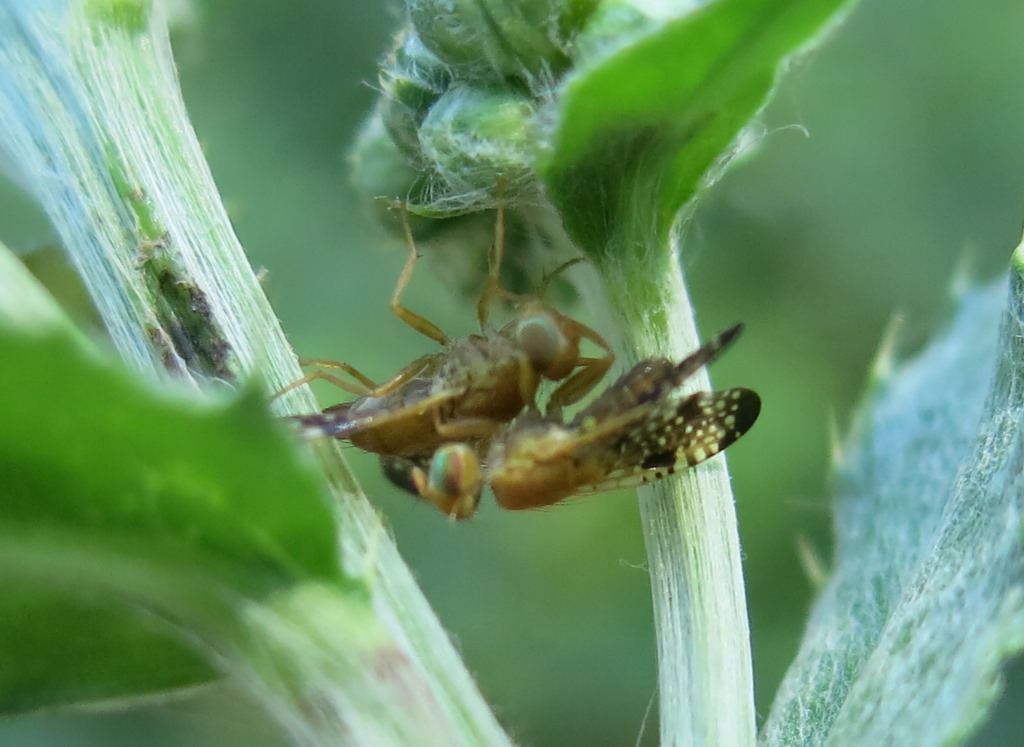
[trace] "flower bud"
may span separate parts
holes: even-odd
[[[393,219],[389,212],[389,201],[399,196],[420,199],[422,179],[420,171],[413,167],[386,130],[379,111],[373,113],[362,125],[356,136],[353,146],[349,154],[351,181],[354,188],[372,208],[376,216],[385,224],[391,223]]]
[[[423,159],[419,148],[418,129],[428,111],[448,86],[450,81],[449,69],[427,48],[412,30],[407,30],[399,35],[396,46],[383,63],[379,75],[379,80],[383,94],[381,113],[383,124],[402,152],[414,163],[421,163]]]
[[[458,68],[461,75],[495,81],[507,76],[530,80],[540,74],[550,77],[563,71],[569,64],[568,48],[571,36],[593,6],[595,0],[418,0],[407,0],[409,16],[425,44],[442,60]]]
[[[481,89],[457,84],[446,91],[433,106],[421,126],[419,139],[422,150],[443,182],[440,186],[449,196],[482,191],[493,195],[500,177],[506,186],[504,196],[510,196],[532,182],[532,170],[540,138],[540,131],[530,99],[507,90]]]

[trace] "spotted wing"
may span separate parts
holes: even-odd
[[[728,347],[732,345],[744,329],[743,323],[737,323],[732,327],[719,332],[698,349],[679,362],[675,367],[676,387],[695,373],[701,368],[717,359]]]
[[[576,463],[601,465],[603,478],[578,487],[578,494],[591,494],[653,482],[675,473],[678,469],[694,466],[722,451],[741,437],[752,427],[760,412],[761,404],[759,396],[749,389],[734,388],[721,391],[699,392],[645,412],[644,417],[620,434],[593,442],[580,449]]]
[[[737,324],[719,333],[677,364],[665,358],[650,358],[640,361],[631,369],[623,374],[588,406],[579,412],[571,425],[575,428],[585,427],[588,422],[598,423],[618,420],[630,413],[636,416],[641,405],[661,403],[682,387],[687,380],[703,367],[718,358],[736,339],[743,330],[743,324]]]

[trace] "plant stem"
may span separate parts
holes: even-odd
[[[658,643],[661,745],[747,747],[755,742],[755,722],[750,644],[735,507],[724,456],[720,454],[706,463],[640,492],[640,508],[648,555]],[[674,239],[663,263],[644,266],[634,260],[629,267],[613,267],[609,259],[600,270],[613,308],[622,316],[627,346],[640,357],[665,356],[677,359],[697,348],[700,340],[678,258],[678,248]],[[692,390],[710,388],[707,373],[701,370],[690,382]],[[609,251],[607,257],[637,257],[637,251]]]

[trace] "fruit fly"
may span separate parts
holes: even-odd
[[[473,444],[458,442],[443,445],[430,454],[413,457],[380,456],[380,463],[383,474],[393,484],[411,494],[431,503],[450,518],[458,520],[469,518],[478,508],[484,486],[484,475],[479,454],[486,449],[485,441]]]
[[[442,345],[443,350],[418,358],[380,386],[348,364],[309,360],[308,364],[345,371],[357,384],[319,369],[281,392],[316,379],[325,379],[359,397],[353,401],[336,405],[316,414],[295,417],[305,436],[342,438],[363,449],[387,457],[406,457],[419,467],[429,462],[438,446],[452,442],[482,444],[528,406],[534,406],[537,390],[543,380],[559,383],[549,398],[549,408],[559,409],[579,401],[599,382],[614,361],[610,346],[597,332],[543,303],[539,297],[520,297],[501,288],[498,279],[504,240],[503,210],[499,207],[487,281],[478,304],[478,318],[483,332],[454,341],[433,323],[402,305],[401,296],[411,277],[418,256],[403,207],[403,226],[410,253],[391,298],[391,309],[405,324]],[[516,301],[516,318],[496,331],[485,330],[490,303],[498,296]],[[581,356],[580,345],[586,338],[605,351],[600,357]],[[454,469],[459,457],[456,450],[448,456],[449,472]]]
[[[760,413],[760,399],[754,391],[741,388],[685,394],[682,385],[703,366],[714,360],[738,335],[742,328],[740,324],[723,332],[677,364],[661,357],[642,360],[567,423],[554,414],[542,415],[533,408],[491,440],[483,469],[478,462],[480,452],[464,444],[442,445],[428,461],[394,460],[386,474],[398,485],[415,488],[416,493],[456,519],[467,518],[476,508],[484,482],[490,486],[499,505],[511,511],[548,506],[573,496],[587,495],[651,482],[675,473],[680,467],[692,467],[721,452],[749,430]]]

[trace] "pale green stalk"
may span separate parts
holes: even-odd
[[[657,632],[661,744],[746,747],[755,743],[755,721],[750,643],[735,506],[724,455],[720,455],[703,464],[640,491],[640,510],[646,544]],[[679,360],[701,344],[674,240],[669,251],[648,254],[659,259],[643,266],[615,267],[612,259],[601,269],[612,307],[621,315],[624,344],[638,357],[663,356]],[[688,382],[688,391],[711,388],[707,371],[702,370]],[[607,256],[630,256],[630,252],[609,252]]]

